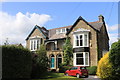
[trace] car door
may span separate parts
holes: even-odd
[[[69,71],[69,75],[73,75],[73,73],[74,67],[72,67]]]
[[[72,75],[75,76],[76,76],[76,70],[79,68],[75,67],[74,68],[73,72],[72,70]]]

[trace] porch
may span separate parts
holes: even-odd
[[[50,63],[50,70],[56,69],[54,70],[59,71],[60,64],[63,63],[63,51],[61,50],[54,50],[50,51],[47,51],[47,55],[49,59]]]

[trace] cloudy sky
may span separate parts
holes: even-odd
[[[86,21],[91,22],[96,21],[98,20],[98,16],[101,14],[104,16],[108,32],[110,39],[110,46],[113,42],[117,41],[118,35],[118,3],[116,2],[4,2],[1,4],[0,17],[0,37],[2,40],[0,44],[3,44],[5,41],[7,37],[10,44],[17,44],[22,43],[25,47],[25,40],[26,38],[34,27],[37,23],[37,25],[46,27],[48,29],[60,27],[71,25],[74,23],[79,16],[82,16]]]

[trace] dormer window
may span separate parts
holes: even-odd
[[[66,28],[61,28],[63,29],[58,29],[56,30],[56,34],[65,33],[66,33]]]

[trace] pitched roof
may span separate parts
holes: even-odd
[[[65,28],[69,28],[73,25],[68,25],[70,26],[66,26],[57,28],[49,29],[50,30],[55,30]]]
[[[96,21],[94,22],[88,22],[85,20],[80,16],[73,25],[66,26],[57,28],[55,28],[47,30],[46,28],[37,26],[37,24],[35,27],[29,35],[26,40],[27,40],[36,28],[40,29],[38,30],[41,31],[44,36],[48,38],[49,38],[49,40],[59,39],[66,38],[66,34],[69,34],[75,26],[79,21],[80,20],[82,20],[92,28],[96,31],[98,31],[99,32],[103,24],[103,22]],[[67,33],[65,34],[66,33],[56,34],[56,32],[57,29],[62,29],[63,28],[67,28]]]
[[[96,29],[96,30],[100,31],[101,28],[103,24],[103,22],[95,21],[97,22],[90,22],[88,23]]]
[[[45,28],[42,27],[42,28],[37,25],[35,25],[35,26],[31,32],[26,39],[27,41],[28,39],[34,31],[36,29],[37,29],[42,33],[45,38],[49,37],[48,36],[48,32],[46,28],[46,31]]]
[[[66,37],[65,34],[66,33],[56,34],[56,30],[58,29],[67,28],[67,30],[71,28],[71,24],[70,26],[61,27],[59,28],[49,29],[49,34],[48,35],[49,39],[55,39],[62,38]]]
[[[55,39],[59,39],[66,38],[66,34],[64,33],[60,34],[55,34],[50,37],[49,40]]]
[[[88,25],[92,28],[97,31],[99,31],[99,30],[101,27],[103,23],[99,23],[98,21],[89,23],[90,22],[88,22],[80,16],[73,25],[70,29],[66,34],[67,36],[77,24],[80,20],[82,20]]]

